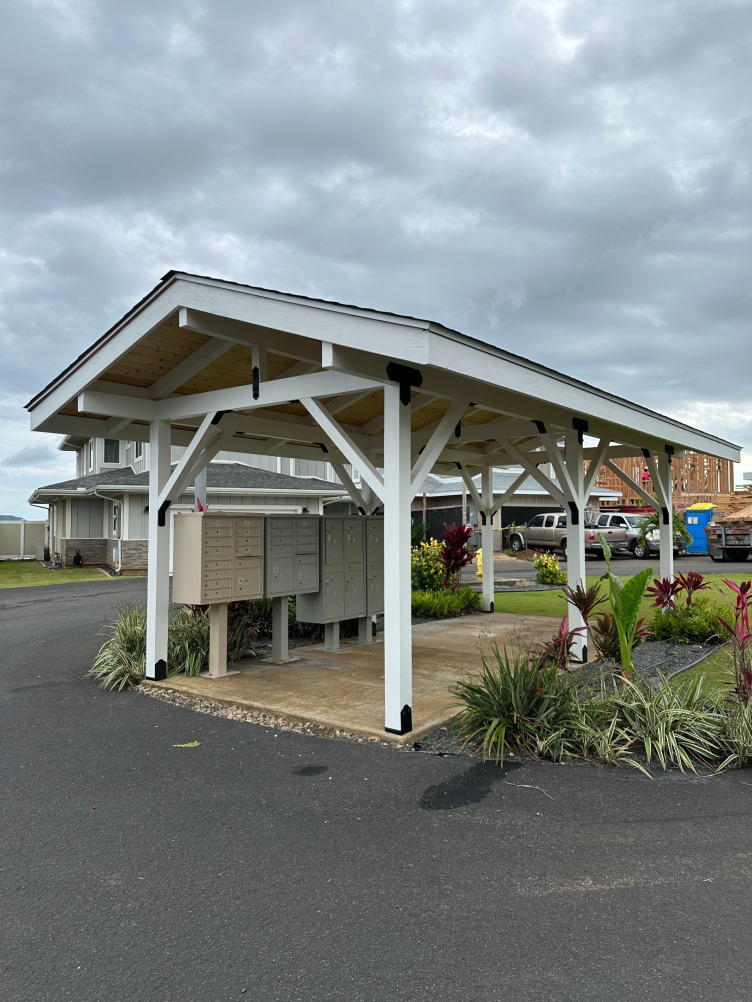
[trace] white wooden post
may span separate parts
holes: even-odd
[[[411,410],[409,404],[400,401],[400,385],[390,384],[384,387],[384,579],[389,585],[385,588],[384,607],[385,730],[391,733],[404,734],[412,730],[412,656],[410,534],[411,478]]]
[[[482,600],[483,610],[487,612],[494,612],[494,580],[493,519],[492,513],[493,507],[493,467],[483,467],[481,475],[481,498],[483,505],[480,514],[482,524],[481,531],[481,546],[483,555],[482,570]]]
[[[567,433],[565,439],[566,469],[571,486],[571,495],[568,499],[568,519],[566,556],[567,564],[567,582],[569,587],[573,589],[579,584],[586,587],[584,513],[586,502],[584,487],[583,446],[580,433],[573,431]],[[584,634],[579,634],[575,640],[571,653],[573,659],[585,662],[587,658],[587,640]],[[567,616],[568,630],[584,627],[584,619],[579,611],[569,602]]]
[[[196,473],[194,480],[194,485],[195,507],[197,511],[207,507],[207,467],[205,466],[202,470]]]
[[[659,519],[660,535],[660,578],[674,579],[674,570],[673,547],[674,546],[673,531],[672,470],[670,456],[666,453],[658,455],[657,469],[659,480],[657,492],[659,496],[660,515]]]
[[[170,520],[169,507],[160,512],[159,497],[170,476],[171,440],[170,422],[163,420],[150,421],[150,452],[147,604],[147,633],[145,674],[148,679],[163,680],[167,677],[167,652],[169,597],[169,558]]]

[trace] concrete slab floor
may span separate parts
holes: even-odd
[[[324,651],[321,645],[294,648],[295,661],[282,665],[250,660],[233,666],[237,673],[218,679],[176,676],[164,682],[147,681],[143,684],[230,705],[372,737],[409,743],[447,722],[455,713],[448,687],[461,676],[479,670],[482,656],[495,644],[511,653],[525,650],[532,644],[550,640],[556,626],[550,618],[496,613],[475,615],[413,626],[413,731],[403,736],[387,734],[384,730],[384,664],[382,635],[372,644],[363,646],[345,640],[337,653]]]

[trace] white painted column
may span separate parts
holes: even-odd
[[[384,388],[384,579],[388,584],[384,591],[385,731],[403,734],[412,730],[412,657],[410,533],[411,479],[411,408],[400,401],[400,386],[388,383]]]
[[[584,488],[583,445],[577,432],[568,432],[565,439],[566,457],[566,467],[573,490],[567,491],[569,502],[567,540],[567,582],[569,587],[574,589],[579,584],[586,587],[584,511],[586,503]],[[583,633],[576,638],[570,654],[574,660],[584,661],[587,657],[587,639]],[[584,627],[583,615],[569,602],[567,612],[568,630]]]
[[[493,519],[490,513],[493,507],[493,469],[489,467],[483,467],[481,474],[481,498],[483,507],[480,513],[481,523],[481,545],[483,557],[482,566],[482,607],[485,612],[494,612],[494,580]]]
[[[660,577],[673,580],[674,576],[673,541],[673,511],[672,488],[672,470],[670,458],[666,453],[657,455],[657,465],[660,487],[657,493],[661,499],[659,505],[660,549]]]
[[[207,465],[203,469],[195,474],[194,481],[195,510],[200,511],[199,504],[204,510],[207,506]]]
[[[145,674],[147,678],[161,680],[167,677],[167,646],[169,599],[169,554],[170,520],[169,510],[165,511],[160,519],[159,507],[159,495],[170,476],[171,438],[169,420],[150,421],[149,519],[148,524],[147,634]]]

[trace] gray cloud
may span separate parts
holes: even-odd
[[[3,466],[11,468],[32,466],[34,467],[45,466],[58,463],[60,455],[47,445],[41,445],[26,447],[21,449],[7,457],[3,461]]]
[[[522,2],[398,0],[354,7],[339,0],[231,5],[174,0],[159,4],[9,0],[0,41],[0,341],[4,359],[0,386],[29,398],[172,267],[436,319],[666,412],[705,415],[707,429],[752,448],[749,402],[748,336],[752,265],[751,7],[736,0],[662,0],[604,5],[593,0]]]

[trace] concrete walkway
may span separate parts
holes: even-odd
[[[442,725],[454,715],[449,686],[464,674],[479,670],[482,655],[489,652],[494,644],[513,652],[525,651],[531,645],[550,640],[556,625],[550,618],[497,613],[477,615],[413,626],[413,730],[403,737],[384,732],[384,671],[382,638],[367,646],[345,641],[338,652],[326,652],[320,645],[293,649],[295,660],[283,665],[254,660],[233,667],[239,672],[222,679],[175,677],[163,682],[148,682],[144,684],[231,705],[373,737],[407,743]]]

